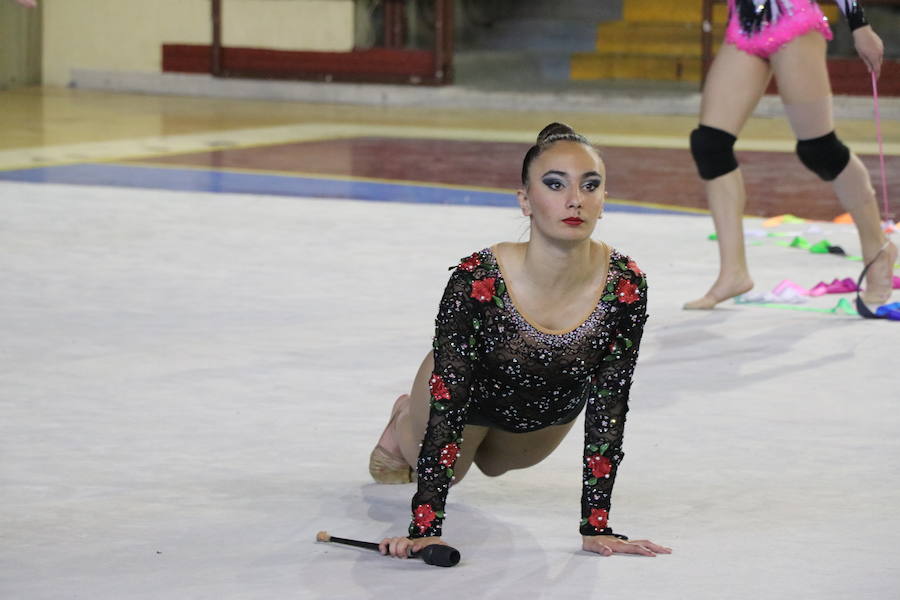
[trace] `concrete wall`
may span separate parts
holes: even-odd
[[[161,46],[165,43],[209,44],[211,40],[210,0],[43,0],[43,81],[50,85],[67,85],[73,68],[86,69],[156,72],[161,71]],[[223,40],[226,45],[299,50],[345,51],[353,47],[354,25],[353,0],[224,0],[223,5]]]

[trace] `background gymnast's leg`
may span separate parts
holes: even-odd
[[[771,74],[769,63],[760,58],[739,50],[731,44],[723,44],[710,68],[703,91],[699,124],[737,137],[767,87]],[[742,220],[746,199],[742,175],[739,167],[722,174],[717,174],[721,169],[713,171],[714,177],[706,178],[705,185],[708,203],[714,222],[718,240],[720,267],[717,279],[704,296],[685,304],[685,309],[710,309],[722,301],[748,291],[753,285],[746,262]]]
[[[798,140],[798,153],[806,153],[804,162],[824,179],[830,181],[841,204],[853,218],[858,230],[864,259],[867,263],[874,259],[887,240],[882,230],[877,200],[866,168],[857,156],[849,151],[836,137],[828,137],[834,131],[831,90],[826,64],[826,40],[817,32],[811,32],[792,41],[771,57],[771,61],[784,107],[792,128]],[[873,303],[883,303],[890,297],[892,268],[897,256],[897,249],[891,244],[880,256],[867,275],[865,301]]]

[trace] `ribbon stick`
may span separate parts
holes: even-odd
[[[875,72],[871,72],[874,107],[874,112],[878,145],[879,149],[880,167],[883,207],[883,213],[885,220],[892,220],[892,216],[889,211],[886,176],[880,113],[878,98],[877,79]]]

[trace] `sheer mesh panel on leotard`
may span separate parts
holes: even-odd
[[[416,469],[418,488],[412,502],[411,537],[440,536],[447,495],[459,449],[468,408],[471,402],[498,427],[514,432],[529,432],[564,421],[581,404],[586,403],[581,532],[586,535],[607,534],[611,492],[622,453],[621,444],[630,387],[646,315],[647,284],[643,273],[629,258],[615,251],[611,254],[607,278],[595,308],[585,321],[569,332],[549,333],[529,323],[513,304],[492,251],[487,248],[462,260],[453,273],[440,303],[434,341],[434,372],[430,380],[431,412]]]

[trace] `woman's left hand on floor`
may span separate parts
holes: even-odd
[[[586,551],[593,552],[606,556],[610,556],[614,554],[633,554],[647,556],[655,556],[658,554],[671,554],[671,549],[647,540],[623,540],[613,536],[603,535],[596,536],[583,536],[583,542],[582,549]]]

